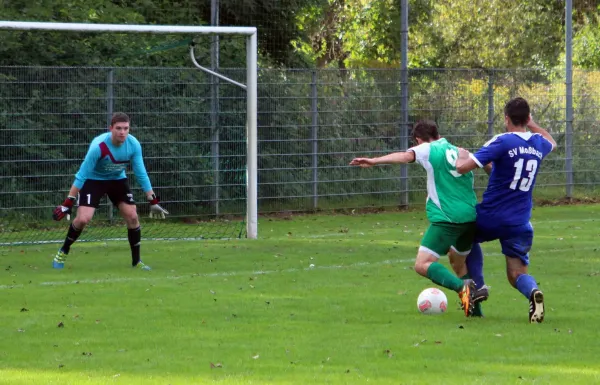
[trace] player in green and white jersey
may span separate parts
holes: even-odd
[[[471,250],[475,233],[476,207],[477,199],[473,187],[473,173],[459,174],[455,167],[458,156],[458,148],[439,135],[436,123],[429,121],[418,121],[413,128],[412,136],[417,145],[404,152],[397,152],[375,158],[354,158],[349,165],[369,167],[381,164],[399,164],[416,162],[422,165],[427,173],[427,190],[426,213],[430,224],[423,237],[418,252],[415,264],[415,271],[439,285],[457,292],[466,316],[473,315],[475,290],[475,284],[469,279],[458,278],[467,276],[466,257]],[[456,276],[438,261],[441,255],[448,254]]]

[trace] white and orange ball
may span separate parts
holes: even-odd
[[[430,315],[437,314],[441,314],[446,312],[448,305],[447,297],[442,290],[435,288],[427,288],[420,293],[417,300],[417,306],[420,313]]]

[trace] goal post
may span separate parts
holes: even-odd
[[[31,30],[84,32],[88,33],[93,32],[169,34],[229,35],[246,35],[246,82],[245,86],[246,98],[246,172],[245,180],[246,186],[246,237],[256,239],[258,234],[257,205],[258,195],[257,188],[257,150],[258,146],[257,141],[257,29],[253,27],[231,27],[156,25],[102,24],[79,23],[33,22],[11,21],[0,21],[0,30],[7,30],[24,31]],[[192,59],[197,68],[239,86],[240,84],[224,76],[217,74],[198,65],[195,61],[192,53]]]

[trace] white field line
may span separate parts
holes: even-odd
[[[600,221],[600,218],[585,218],[583,219],[570,219],[550,220],[539,220],[531,221],[532,224],[536,224],[536,223],[540,224],[547,223],[557,223],[578,222],[589,222]]]
[[[367,236],[371,234],[386,234],[401,228],[397,228],[388,228],[384,229],[380,228],[373,228],[366,231],[357,232],[353,231],[347,233],[335,232],[328,234],[303,235],[290,237],[292,239],[314,239],[332,237],[339,237],[341,240],[355,235]],[[532,225],[550,223],[587,222],[591,222],[600,221],[598,218],[588,218],[584,219],[573,219],[551,220],[537,220],[531,221]],[[215,239],[191,238],[143,238],[144,241],[200,241],[231,240],[231,238]],[[105,243],[105,241],[123,241],[128,239],[126,238],[109,238],[102,241],[93,241],[83,240],[77,241],[84,243]],[[28,246],[32,244],[27,242],[5,242],[0,244],[0,246],[19,246],[24,245]],[[59,244],[63,242],[62,238],[56,240],[40,241],[33,242],[34,245],[45,244]],[[267,239],[287,239],[284,237],[267,237]],[[409,230],[405,232],[407,233],[413,232],[413,230]],[[422,227],[426,227],[427,223],[426,224]]]
[[[148,276],[95,279],[64,281],[48,281],[30,285],[19,284],[9,285],[0,285],[0,290],[16,288],[21,288],[25,286],[58,286],[84,284],[98,284],[128,282],[148,281],[152,282],[166,280],[176,280],[188,278],[197,278],[226,277],[244,275],[250,276],[255,275],[290,273],[319,269],[323,270],[328,269],[344,269],[365,266],[376,266],[409,263],[413,263],[415,259],[395,259],[373,262],[361,262],[345,265],[316,266],[313,268],[292,268],[280,270],[237,271],[184,275],[157,277],[153,277],[151,272],[139,272]],[[586,251],[598,249],[596,247],[571,248],[540,250],[533,253],[539,255],[569,251]],[[494,252],[492,253],[484,253],[484,256],[502,256],[502,253]]]
[[[25,286],[57,286],[83,284],[96,284],[143,281],[148,281],[152,282],[164,280],[175,280],[189,278],[199,278],[224,277],[244,275],[250,276],[283,273],[291,273],[319,269],[342,269],[359,267],[364,266],[375,266],[414,262],[414,259],[396,259],[373,262],[360,262],[344,265],[316,266],[312,268],[292,268],[280,270],[237,271],[199,274],[189,274],[177,276],[152,277],[153,272],[139,272],[148,276],[132,277],[111,278],[82,280],[62,281],[52,281],[42,282],[31,285],[18,284],[10,285],[0,285],[0,289],[4,289],[21,288]]]

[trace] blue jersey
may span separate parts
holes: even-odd
[[[141,145],[137,139],[131,135],[128,135],[124,143],[118,146],[114,145],[111,140],[111,133],[107,132],[94,138],[89,148],[85,158],[80,168],[75,177],[74,186],[81,189],[87,179],[98,180],[116,180],[126,178],[125,170],[128,164],[131,164],[134,173],[138,182],[141,186],[144,192],[152,190],[149,178],[143,162]]]
[[[477,217],[486,222],[501,226],[517,226],[527,224],[531,218],[532,202],[532,193],[537,175],[542,161],[553,149],[553,144],[541,135],[528,132],[510,132],[495,136],[471,157],[481,167],[493,161],[493,169],[481,203],[477,205]]]

